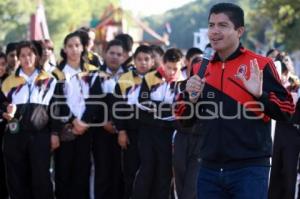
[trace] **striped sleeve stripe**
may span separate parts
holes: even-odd
[[[277,101],[269,100],[271,101],[278,105],[282,111],[287,112],[292,114],[296,111],[293,109],[289,108],[287,109],[283,107],[279,104],[278,103]]]
[[[268,98],[271,100],[269,101],[275,101],[282,107],[289,108],[290,109],[294,109],[295,107],[295,105],[290,103],[283,102],[279,100],[277,99],[279,98],[272,97]]]
[[[278,103],[282,106],[288,107],[295,108],[295,105],[290,104],[292,103],[287,102],[283,102],[279,100],[277,100],[279,99],[273,96],[270,96],[269,99],[274,101],[278,101]]]
[[[294,113],[295,112],[295,108],[294,104],[288,103],[290,104],[282,103],[278,98],[274,97],[270,97],[270,101],[274,103],[279,106],[281,110],[291,113]]]
[[[270,97],[268,98],[273,99],[279,101],[280,104],[292,107],[294,107],[296,106],[292,103],[292,99],[290,95],[289,94],[289,99],[290,97],[291,101],[288,100],[284,101],[279,100],[277,96],[272,92],[270,93]]]

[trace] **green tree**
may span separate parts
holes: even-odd
[[[59,50],[62,46],[63,39],[69,32],[73,31],[81,26],[88,26],[92,17],[100,17],[105,7],[111,3],[118,4],[119,0],[88,0],[90,1],[82,0],[45,0],[40,2],[42,2],[45,8],[47,21],[51,39],[54,41],[56,52],[59,52]],[[28,30],[28,26],[30,19],[30,15],[35,12],[36,7],[40,1],[38,0],[0,0],[0,21],[1,25],[0,40],[0,45],[5,45],[10,42],[22,40],[27,38]]]
[[[5,39],[6,41],[6,37],[10,38],[16,41],[17,40],[25,39],[27,34],[27,31],[24,25],[29,22],[30,13],[34,11],[34,8],[30,0],[1,0],[0,3],[0,22],[1,26],[0,39],[0,44],[2,45],[8,43],[8,41],[4,42]],[[13,38],[12,35],[16,35]]]
[[[258,14],[265,16],[271,19],[274,34],[273,35],[273,40],[272,46],[275,43],[279,43],[283,44],[287,50],[294,50],[299,48],[297,40],[298,40],[298,34],[300,30],[300,0],[262,0],[259,5],[259,9],[257,11]]]

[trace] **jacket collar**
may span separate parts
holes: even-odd
[[[246,49],[242,46],[241,42],[238,47],[225,61],[227,61],[232,60],[238,57],[246,51]],[[215,62],[222,61],[217,52],[216,52],[211,61],[211,62]]]

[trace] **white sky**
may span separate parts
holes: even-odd
[[[163,13],[168,10],[179,7],[185,4],[194,1],[192,0],[121,0],[121,4],[123,8],[127,10],[131,10],[135,15],[140,15],[145,16],[155,14],[159,14]]]

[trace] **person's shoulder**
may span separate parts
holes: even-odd
[[[145,74],[144,78],[145,76],[145,79],[153,78],[157,76],[158,72],[157,70],[152,70],[154,71],[151,71],[146,74]]]
[[[151,87],[155,85],[160,84],[163,82],[162,76],[160,74],[157,70],[153,70],[155,71],[148,72],[144,77],[145,81],[149,87]]]
[[[56,67],[52,72],[52,74],[57,80],[61,80],[65,79],[65,75],[64,74],[60,69]]]
[[[245,54],[251,58],[254,59],[256,58],[257,59],[268,62],[272,60],[271,58],[263,56],[263,55],[256,53],[255,52],[248,49],[245,49]]]
[[[6,78],[2,84],[1,88],[3,92],[4,93],[8,93],[9,90],[16,87],[20,85],[22,85],[26,83],[26,80],[24,78],[17,75],[16,76],[16,72],[11,73],[7,78]]]
[[[90,72],[97,71],[98,71],[98,69],[95,65],[87,63],[84,63],[84,68],[85,70]]]
[[[129,71],[124,73],[120,76],[119,80],[123,81],[124,80],[128,80],[132,79],[133,75],[133,71]]]
[[[262,55],[256,53],[248,49],[245,49],[245,55],[249,58],[247,59],[252,60],[257,59],[259,65],[261,66],[265,66],[267,64],[272,62],[272,59],[268,57],[266,57]]]

